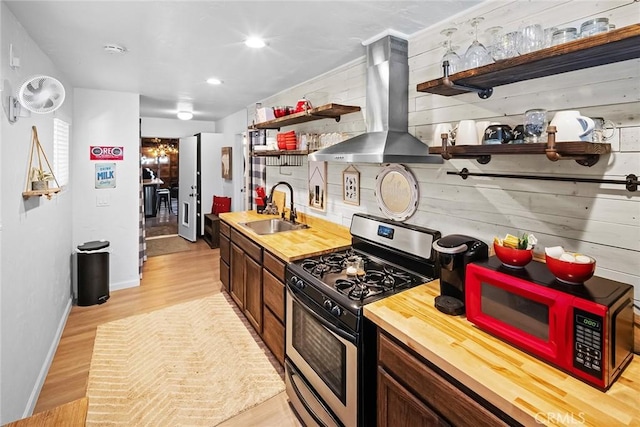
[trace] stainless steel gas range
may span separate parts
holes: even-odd
[[[375,426],[376,408],[376,340],[375,327],[364,318],[362,311],[364,305],[436,278],[437,273],[432,243],[441,236],[437,231],[363,214],[354,214],[351,226],[352,246],[348,249],[297,261],[288,265],[286,275],[286,388],[291,404],[302,421],[309,426]]]

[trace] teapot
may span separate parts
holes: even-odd
[[[297,113],[309,110],[313,108],[310,102],[303,97],[304,98],[299,99],[296,105],[295,109],[295,113]]]
[[[559,142],[564,141],[592,141],[591,133],[594,129],[595,123],[591,118],[580,115],[579,111],[574,110],[570,111],[561,111],[557,112],[551,122],[551,125],[556,127],[557,133],[556,131],[555,140]]]

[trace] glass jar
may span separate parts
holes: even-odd
[[[558,30],[553,33],[551,46],[554,46],[575,40],[577,37],[577,28],[569,27]]]
[[[585,37],[609,31],[609,22],[608,18],[597,18],[586,21],[581,24],[581,29],[580,36]]]

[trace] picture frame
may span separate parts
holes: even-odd
[[[310,208],[323,211],[326,211],[327,195],[327,163],[323,161],[308,161],[308,168],[309,198],[308,200]]]
[[[226,180],[232,180],[232,147],[221,147],[221,162],[222,178]]]
[[[360,204],[360,172],[352,164],[342,172],[342,197],[344,203],[359,206]]]

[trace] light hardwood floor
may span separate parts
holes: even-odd
[[[97,326],[101,324],[134,315],[148,312],[220,292],[219,269],[219,250],[209,248],[204,241],[198,240],[191,251],[148,258],[143,268],[143,277],[139,287],[112,292],[107,304],[86,307],[73,306],[65,327],[58,347],[33,413],[44,411],[85,396],[91,359]],[[282,393],[258,406],[224,423],[223,426],[300,426],[287,403],[286,393]]]

